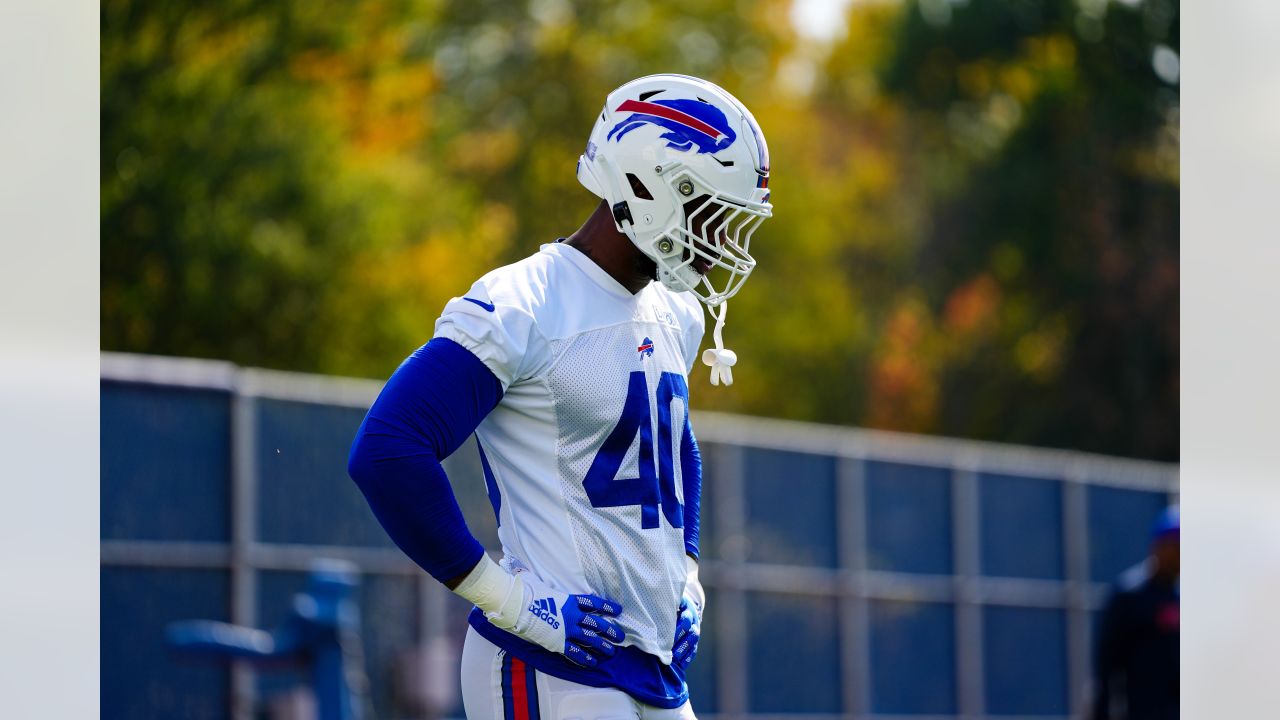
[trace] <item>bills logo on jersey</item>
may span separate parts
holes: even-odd
[[[645,337],[642,343],[637,347],[637,351],[640,355],[642,359],[647,356],[652,357],[654,350],[654,345],[650,338]]]
[[[668,142],[668,147],[684,152],[695,149],[697,153],[714,153],[723,150],[733,144],[737,137],[723,112],[713,105],[696,100],[678,99],[646,101],[628,99],[617,108],[615,112],[633,112],[610,130],[606,138],[620,140],[631,131],[648,124],[656,125],[668,131],[660,137]]]

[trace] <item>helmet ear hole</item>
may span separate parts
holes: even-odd
[[[649,200],[653,200],[653,197],[646,187],[634,173],[626,173],[626,177],[635,196],[640,199]]]

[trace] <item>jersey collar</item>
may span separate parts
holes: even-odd
[[[643,295],[649,286],[634,295],[626,288],[586,255],[579,250],[562,242],[542,244],[539,251],[565,258],[585,273],[598,285],[605,290],[621,299],[629,301],[636,299]]]

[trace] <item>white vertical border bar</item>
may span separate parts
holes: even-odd
[[[956,651],[955,655],[959,717],[975,720],[985,716],[984,690],[983,613],[979,588],[980,562],[979,492],[978,477],[971,464],[961,462],[951,472],[954,575],[955,585]]]
[[[1068,709],[1074,718],[1084,718],[1088,708],[1092,686],[1090,668],[1091,627],[1090,614],[1092,589],[1089,576],[1089,553],[1087,519],[1087,498],[1088,488],[1082,467],[1076,466],[1068,469],[1068,477],[1062,482],[1063,514],[1062,524],[1066,586],[1068,673]]]
[[[256,464],[257,402],[255,397],[245,394],[237,382],[231,396],[231,450],[232,454],[231,521],[231,620],[234,624],[251,627],[256,626],[256,572],[251,562],[257,522],[257,479]],[[233,661],[231,665],[231,717],[235,720],[252,720],[256,697],[255,676],[250,666],[245,661]]]
[[[841,584],[839,602],[841,641],[843,711],[846,717],[865,717],[871,714],[870,691],[869,603],[861,587],[862,575],[866,568],[865,479],[865,459],[844,457],[837,459],[837,484],[836,488],[839,564],[843,575],[848,581]]]
[[[746,716],[748,708],[747,680],[748,666],[746,636],[744,629],[748,627],[745,592],[739,582],[746,559],[746,518],[744,473],[745,467],[745,449],[739,445],[716,444],[713,496],[716,506],[720,565],[723,569],[718,586],[718,608],[711,610],[717,615],[717,662],[718,714],[726,720],[736,720]]]

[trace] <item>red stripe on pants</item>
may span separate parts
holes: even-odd
[[[529,720],[529,712],[526,679],[526,665],[519,659],[513,657],[511,661],[511,678],[514,716],[514,720]]]

